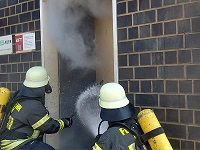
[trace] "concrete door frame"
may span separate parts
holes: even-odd
[[[51,117],[55,118],[59,118],[59,110],[60,110],[59,106],[59,102],[60,96],[59,98],[60,92],[59,88],[60,88],[59,82],[58,57],[58,53],[57,49],[49,37],[47,30],[47,25],[48,27],[47,20],[47,5],[45,5],[45,0],[40,0],[40,13],[41,33],[41,46],[42,66],[44,66],[47,70],[49,74],[50,78],[50,83],[53,89],[52,93],[48,95],[46,95],[46,100],[45,102],[47,107],[50,112]],[[112,38],[113,46],[112,44],[113,52],[113,72],[112,70],[113,75],[114,76],[107,80],[110,81],[118,82],[118,56],[117,35],[117,12],[116,7],[117,3],[116,0],[112,0],[112,20],[113,24],[111,25],[112,31]],[[45,142],[53,146],[55,149],[59,149],[59,133],[55,134],[45,135]]]

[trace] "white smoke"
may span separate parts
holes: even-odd
[[[91,133],[92,135],[96,136],[98,133],[98,126],[101,121],[100,115],[100,111],[101,109],[98,103],[99,99],[100,85],[93,85],[95,86],[88,87],[85,91],[80,94],[77,101],[75,107],[76,105],[76,111],[81,122]],[[108,125],[105,123],[104,122],[101,126],[101,133],[105,131],[107,129]]]
[[[110,18],[111,12],[110,7],[111,9],[111,0],[49,0],[46,1],[47,5],[48,19],[47,17],[49,35],[54,41],[61,56],[69,60],[72,68],[87,68],[91,69],[95,68],[96,63],[95,50],[94,24],[93,18]]]

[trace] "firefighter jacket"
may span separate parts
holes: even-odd
[[[118,126],[112,126],[114,127],[109,127],[100,137],[96,143],[95,141],[94,147],[93,145],[92,150],[140,150],[140,149],[136,144],[136,136],[131,134],[126,128]]]
[[[56,120],[55,120],[49,116],[49,114],[47,110],[41,101],[29,98],[27,99],[29,100],[24,100],[21,102],[16,102],[16,103],[12,109],[9,118],[9,120],[7,124],[6,134],[2,140],[1,141],[1,149],[4,150],[11,150],[16,148],[17,149],[25,144],[30,141],[41,137],[44,133],[48,134],[55,133],[61,130],[65,127],[65,123],[62,119]],[[14,130],[13,132],[8,132],[11,131]]]

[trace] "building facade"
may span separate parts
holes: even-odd
[[[12,35],[13,39],[13,53],[11,54],[4,55],[0,55],[0,81],[1,85],[6,87],[10,89],[12,93],[13,92],[16,91],[20,86],[25,77],[25,73],[31,66],[40,65],[41,65],[41,45],[40,22],[40,13],[39,0],[33,0],[29,1],[25,0],[4,0],[0,1],[0,37],[5,36]],[[35,42],[36,40],[35,46],[36,48],[32,51],[27,52],[23,53],[16,53],[15,40],[15,35],[24,33],[28,33],[26,32],[34,32],[35,34]]]
[[[199,90],[200,76],[199,72],[200,66],[200,46],[199,42],[200,34],[200,29],[199,25],[200,21],[200,12],[199,10],[200,2],[197,0],[117,0],[117,23],[118,27],[117,31],[118,35],[118,43],[119,81],[126,89],[126,91],[133,100],[134,98],[134,104],[140,108],[152,108],[161,122],[170,141],[174,149],[183,149],[187,150],[192,149],[200,149],[199,137],[200,129],[199,122],[200,124],[199,110],[200,106],[199,99]]]

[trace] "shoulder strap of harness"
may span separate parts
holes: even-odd
[[[141,150],[146,150],[146,147],[144,142],[140,140],[141,133],[138,132],[141,132],[137,130],[141,130],[140,129],[136,123],[133,123],[132,126],[128,126],[126,123],[122,122],[115,122],[113,123],[109,126],[109,128],[114,127],[123,127],[127,129],[132,135],[136,136],[136,140],[135,142],[138,147],[140,147]]]
[[[158,135],[164,133],[164,129],[161,127],[155,129],[148,132],[144,134],[139,134],[135,129],[136,125],[137,127],[139,126],[135,124],[134,123],[132,127],[130,127],[124,123],[120,122],[116,122],[112,124],[108,127],[110,128],[111,127],[125,127],[131,134],[136,136],[136,143],[142,150],[146,150],[146,148],[145,144],[149,139]]]
[[[0,126],[0,133],[1,133],[5,130],[9,115],[10,113],[12,103],[13,105],[14,99],[19,92],[19,90],[15,92],[10,98],[7,104],[3,109],[3,111],[2,109],[3,115]]]

